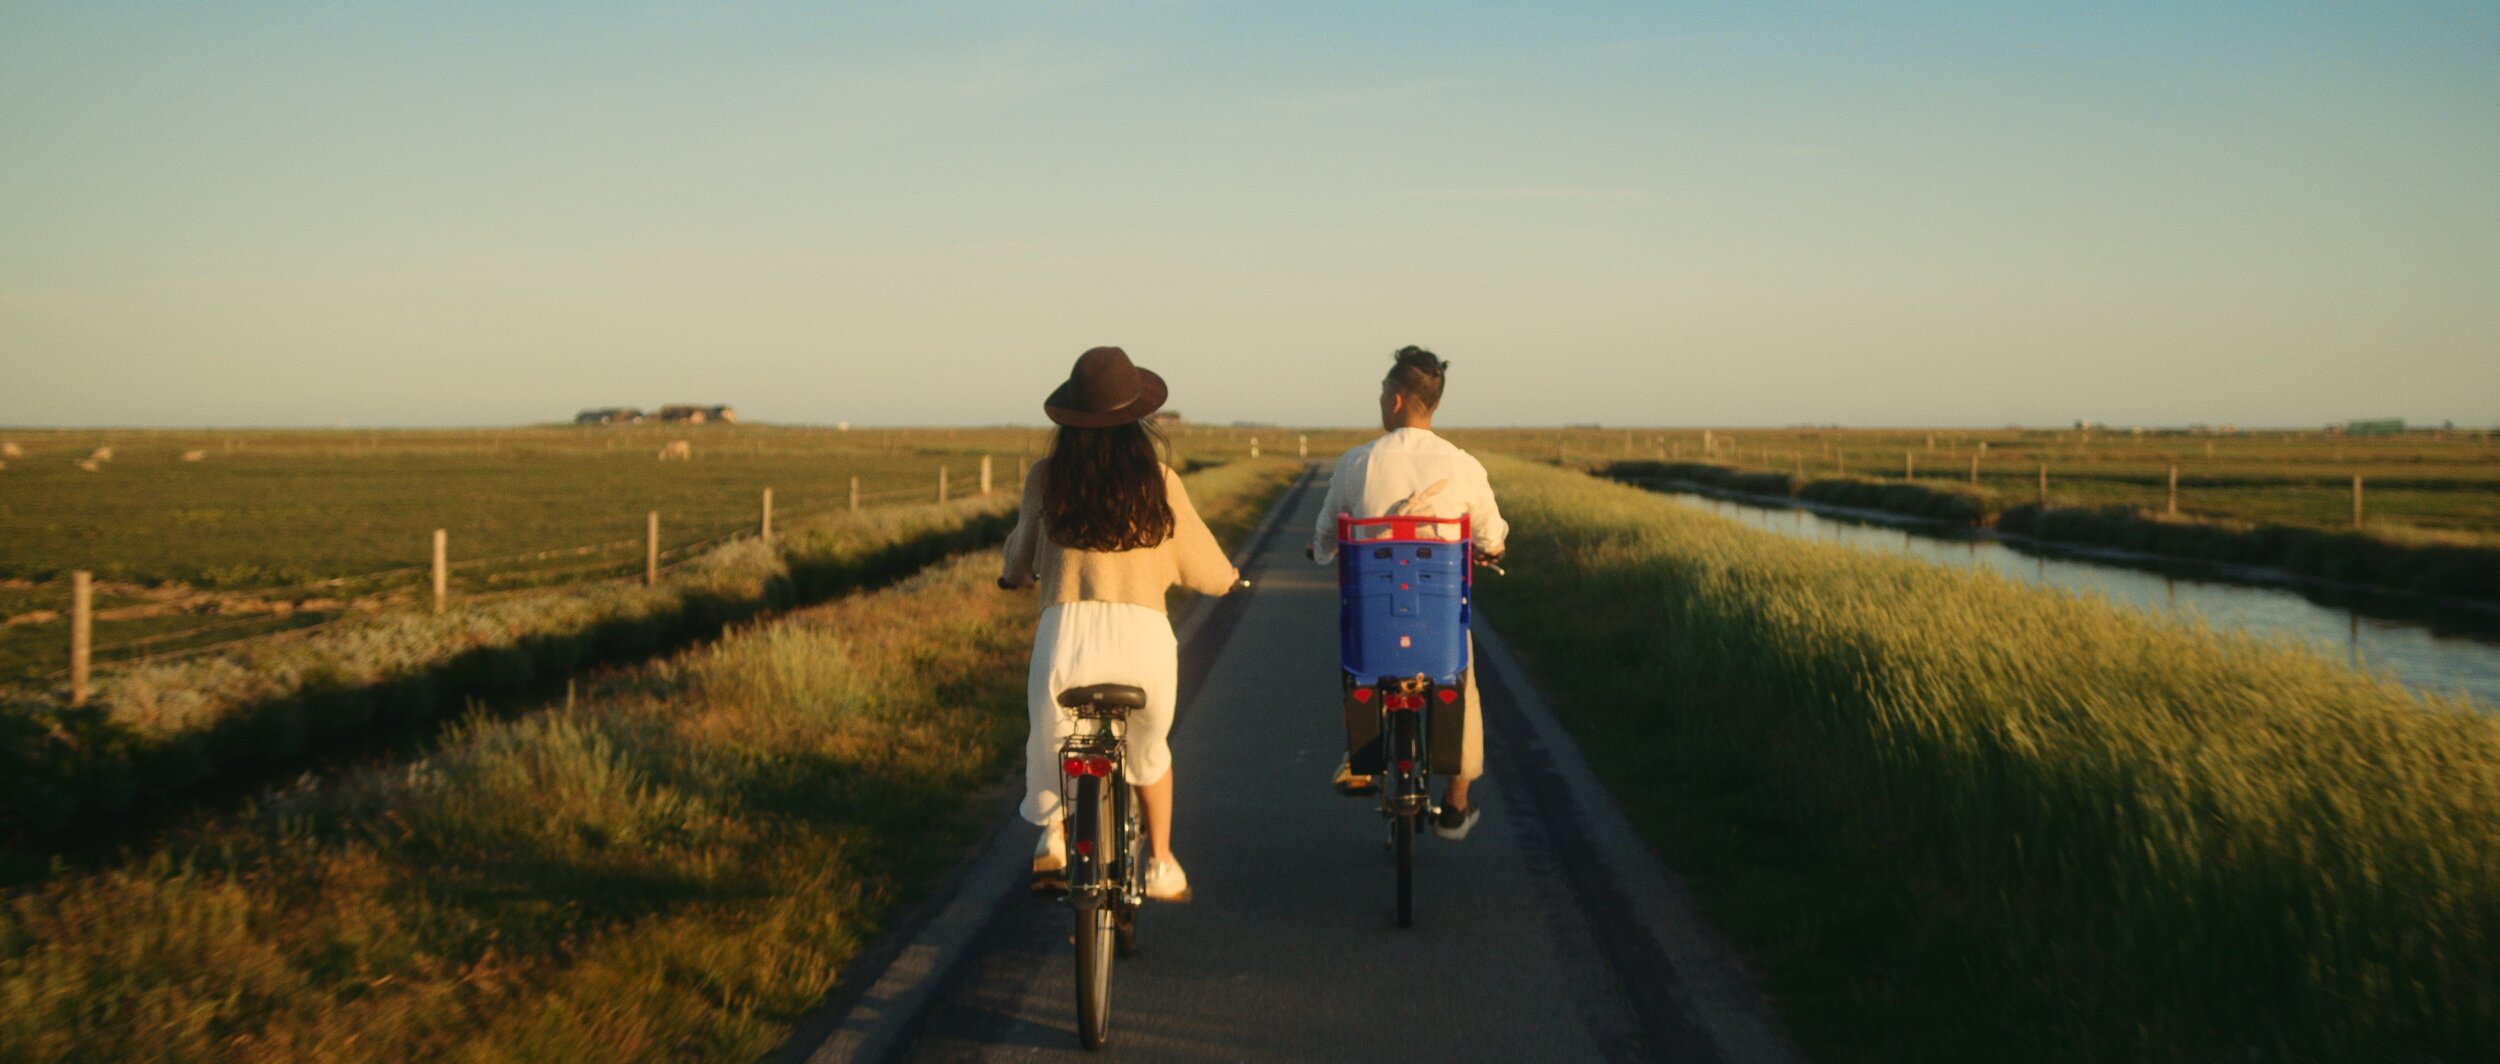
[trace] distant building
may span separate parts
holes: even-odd
[[[670,404],[661,407],[656,416],[662,423],[701,424],[712,421],[734,424],[738,419],[733,407],[726,405]]]
[[[2360,419],[2346,422],[2343,427],[2345,434],[2351,436],[2387,436],[2403,434],[2406,430],[2406,422],[2400,418],[2387,419]]]
[[[642,412],[634,408],[620,407],[585,409],[577,415],[575,424],[583,425],[628,424],[640,422],[643,418]]]
[[[1155,425],[1176,425],[1182,422],[1183,418],[1182,414],[1176,410],[1162,410],[1154,413],[1147,418],[1148,422]]]

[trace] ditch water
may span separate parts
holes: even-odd
[[[2089,592],[2157,614],[2194,612],[2216,627],[2290,636],[2367,670],[2389,672],[2415,690],[2447,695],[2468,694],[2485,707],[2500,707],[2500,611],[2446,605],[2414,596],[2369,593],[2293,580],[2267,582],[2255,573],[2193,563],[2116,558],[1927,524],[1899,524],[1781,505],[1670,491],[1670,496],[1684,504],[1784,535],[1909,556],[1958,568],[1991,569],[2022,582]]]

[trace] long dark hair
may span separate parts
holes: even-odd
[[[1159,434],[1140,421],[1109,428],[1060,427],[1055,436],[1043,485],[1042,515],[1051,540],[1066,548],[1109,552],[1157,546],[1173,534],[1176,519],[1164,489],[1162,467],[1158,457]]]

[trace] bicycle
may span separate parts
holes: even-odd
[[[1353,742],[1348,766],[1375,779],[1396,869],[1396,925],[1405,929],[1413,925],[1414,844],[1426,817],[1438,812],[1429,796],[1433,762],[1454,763],[1457,755],[1448,740],[1436,745],[1435,732],[1458,736],[1466,659],[1473,562],[1470,519],[1405,516],[1360,519],[1340,514],[1337,521],[1341,661],[1349,739],[1357,738],[1366,713],[1376,712],[1377,767],[1365,774],[1371,742]],[[1425,533],[1446,524],[1458,527],[1455,539]]]
[[[1072,712],[1079,726],[1060,748],[1062,799],[1067,810],[1067,901],[1074,915],[1075,967],[1079,1036],[1086,1049],[1101,1049],[1108,1037],[1113,958],[1133,955],[1136,949],[1136,919],[1145,900],[1142,824],[1134,788],[1125,785],[1125,727],[1128,714],[1145,706],[1145,691],[1129,684],[1098,684],[1067,689],[1057,696],[1058,704]]]
[[[1134,956],[1137,948],[1137,917],[1145,901],[1144,827],[1136,788],[1126,785],[1126,725],[1129,714],[1146,706],[1146,691],[1134,685],[1103,683],[1068,688],[1055,695],[1057,704],[1070,712],[1077,725],[1059,750],[1061,796],[1065,815],[1067,854],[1065,898],[1073,913],[1078,1034],[1087,1050],[1100,1050],[1109,1037],[1112,969],[1117,958]],[[1002,578],[997,586],[1011,591],[1018,587]],[[1251,581],[1241,578],[1233,589],[1248,589]]]

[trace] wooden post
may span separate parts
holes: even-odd
[[[646,531],[646,569],[645,580],[646,586],[656,586],[659,566],[659,513],[655,510],[647,512]]]
[[[1989,445],[1987,441],[1983,440],[1978,442],[1977,449],[1978,454],[1982,456],[1986,455]]]
[[[859,510],[860,494],[858,477],[854,475],[848,478],[848,508],[850,512],[855,513]]]
[[[2048,465],[2043,461],[2039,466],[2038,473],[2038,504],[2044,508],[2048,505]]]
[[[431,583],[433,599],[433,612],[440,615],[446,607],[448,569],[447,562],[447,530],[439,528],[433,531],[432,542]]]
[[[1255,459],[1260,457],[1260,446],[1257,437],[1250,437],[1248,445],[1248,453],[1250,458]]]
[[[984,454],[981,458],[979,470],[980,482],[980,494],[985,497],[992,493],[992,459],[990,455]]]
[[[1905,465],[1904,480],[1915,480],[1915,451],[1905,451]]]
[[[70,667],[71,702],[74,707],[86,703],[89,694],[92,639],[92,577],[89,571],[80,570],[72,573]]]
[[[1308,440],[1306,434],[1298,434],[1297,439],[1297,457],[1308,457]]]
[[[1933,452],[1935,449],[1935,434],[1931,432],[1926,435],[1926,450]]]
[[[1971,458],[1970,463],[1969,484],[1974,487],[1979,485],[1980,457],[1978,453],[1974,453]]]
[[[938,470],[937,479],[936,497],[939,504],[947,501],[949,492],[948,477],[949,472],[948,467],[941,465]]]
[[[1837,475],[1844,477],[1847,475],[1846,462],[1846,455],[1845,451],[1835,451]]]
[[[760,538],[769,543],[773,538],[772,520],[773,516],[773,489],[769,487],[762,488],[761,506]]]
[[[2362,475],[2354,474],[2352,481],[2352,527],[2359,529],[2364,526],[2364,483]]]
[[[2178,497],[2179,475],[2178,467],[2174,464],[2169,467],[2168,472],[2167,500],[2166,513],[2172,516],[2176,516],[2178,512]]]

